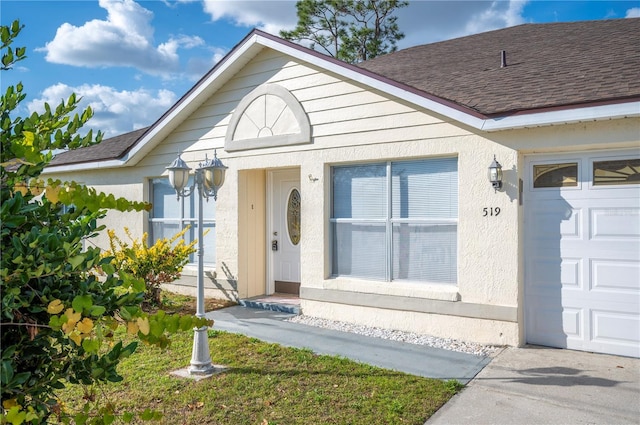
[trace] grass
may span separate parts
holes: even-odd
[[[234,334],[212,330],[208,332],[212,362],[229,367],[226,371],[199,382],[170,376],[170,371],[187,367],[191,357],[192,332],[173,335],[171,348],[164,350],[141,345],[134,355],[122,361],[118,368],[125,380],[120,383],[103,386],[93,394],[84,394],[82,388],[71,386],[63,392],[62,399],[68,408],[80,409],[86,399],[97,398],[103,404],[108,401],[117,406],[120,411],[135,411],[139,413],[148,407],[162,413],[161,424],[240,424],[263,425],[327,424],[422,424],[461,388],[459,384],[409,375],[354,362],[340,357],[317,355],[310,350],[289,348]],[[187,299],[176,303],[181,305],[191,301]]]

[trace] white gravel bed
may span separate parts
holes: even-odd
[[[480,356],[491,356],[500,350],[502,347],[491,346],[455,340],[453,339],[441,338],[409,332],[371,327],[344,322],[325,319],[302,315],[298,315],[286,320],[290,322],[362,335],[372,337],[404,342],[419,345],[424,345],[444,349]]]

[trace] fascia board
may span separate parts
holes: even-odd
[[[609,105],[603,105],[536,113],[517,115],[486,119],[483,124],[479,129],[488,132],[532,127],[547,126],[559,124],[566,124],[589,121],[593,121],[614,119],[636,117],[640,116],[640,102],[635,102],[621,103]]]
[[[127,165],[125,160],[105,160],[107,161],[92,162],[55,166],[48,166],[43,170],[42,174],[55,174],[71,172],[84,171],[88,171],[102,169],[115,168],[122,167]]]

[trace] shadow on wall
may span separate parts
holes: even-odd
[[[503,186],[502,190],[506,193],[509,198],[511,202],[518,199],[520,190],[519,186],[519,182],[518,171],[514,165],[511,169],[507,170],[503,170]]]
[[[238,295],[237,281],[237,277],[232,274],[229,268],[226,263],[222,262],[222,271],[225,275],[226,279],[226,285],[216,279],[217,277],[217,273],[208,272],[204,273],[211,283],[214,288],[224,295],[226,299],[231,301],[238,302],[239,300]]]

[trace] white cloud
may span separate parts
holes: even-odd
[[[174,8],[178,6],[179,4],[184,3],[193,3],[198,1],[200,0],[161,0],[165,5],[171,8]]]
[[[142,89],[131,91],[118,91],[114,88],[96,84],[92,85],[86,84],[74,87],[59,83],[45,89],[41,97],[28,103],[29,113],[36,111],[43,112],[45,102],[54,107],[63,99],[67,99],[71,93],[76,93],[77,98],[82,98],[76,112],[80,112],[89,105],[93,109],[94,115],[88,123],[87,127],[105,132],[105,137],[111,137],[150,125],[154,122],[176,102],[177,96],[169,90],[161,90],[153,91]]]
[[[156,47],[153,43],[154,28],[151,24],[153,13],[132,0],[100,0],[99,6],[107,10],[108,15],[106,20],[93,19],[80,27],[65,23],[59,27],[53,40],[46,44],[44,48],[38,49],[46,52],[46,60],[55,63],[86,67],[117,66],[133,67],[149,74],[167,77],[172,73],[179,71],[179,58],[177,51],[181,48],[187,49],[203,45],[205,41],[198,37],[186,36],[182,35],[172,38]]]
[[[211,57],[192,57],[188,59],[186,66],[186,72],[194,82],[199,79],[210,70],[226,55],[227,51],[220,48],[211,48]]]
[[[398,9],[395,14],[398,18],[397,24],[406,37],[397,44],[400,49],[454,38],[519,24],[524,22],[522,14],[527,1],[482,1],[478,0],[462,1],[437,1],[411,0],[408,7]]]
[[[636,18],[640,17],[640,7],[636,7],[634,8],[628,9],[626,12],[625,18]]]
[[[527,1],[511,1],[507,2],[501,1],[493,1],[489,8],[474,16],[467,24],[465,30],[466,34],[474,34],[521,24],[525,22],[522,16],[522,12]]]
[[[213,21],[227,19],[239,26],[251,27],[255,27],[271,34],[278,35],[280,30],[293,28],[297,22],[295,0],[267,1],[235,0],[202,0],[204,12],[210,15]]]

